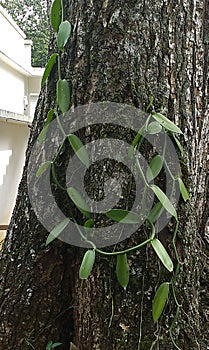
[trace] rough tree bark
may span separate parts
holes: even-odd
[[[208,340],[208,288],[207,273],[208,242],[206,234],[208,183],[207,171],[208,135],[208,85],[209,5],[208,1],[166,1],[111,0],[73,1],[65,1],[65,18],[72,22],[74,29],[72,39],[63,58],[63,73],[71,85],[72,102],[75,106],[100,101],[111,101],[130,104],[145,110],[151,95],[154,100],[154,108],[162,110],[183,129],[186,138],[182,140],[185,151],[182,172],[191,195],[189,203],[179,205],[180,228],[178,234],[178,248],[182,263],[182,267],[178,282],[178,296],[182,305],[174,336],[176,341],[181,349],[207,350]],[[0,280],[0,314],[1,318],[0,349],[14,349],[18,350],[35,349],[44,349],[48,340],[60,341],[64,343],[60,349],[68,350],[70,341],[76,344],[81,350],[100,349],[141,349],[174,349],[166,332],[173,317],[173,309],[167,308],[164,319],[158,324],[154,325],[151,318],[151,303],[158,280],[164,272],[156,270],[157,261],[148,248],[129,256],[131,267],[131,278],[127,292],[123,292],[116,281],[113,263],[99,257],[90,279],[83,281],[78,278],[78,272],[83,252],[58,241],[45,248],[47,233],[37,220],[31,207],[27,191],[27,167],[32,147],[43,125],[44,117],[55,101],[55,77],[52,73],[46,88],[41,92],[28,146],[26,162],[15,208],[1,255]],[[53,51],[54,40],[52,39],[49,50]]]

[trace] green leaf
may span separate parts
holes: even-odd
[[[60,109],[62,113],[64,113],[68,111],[70,102],[70,91],[69,86],[67,80],[63,79],[64,80],[59,79],[57,83],[57,101]]]
[[[70,220],[69,218],[66,218],[63,220],[55,226],[48,236],[46,242],[46,246],[48,245],[59,236],[62,231],[66,228]]]
[[[149,102],[146,108],[146,112],[148,112],[151,107],[152,109],[153,105],[153,98],[151,95],[149,98]]]
[[[41,84],[41,88],[45,83],[46,79],[47,79],[55,63],[58,56],[58,54],[57,53],[53,53],[50,58],[45,68],[42,79]]]
[[[61,22],[62,13],[62,9],[61,2],[63,0],[54,0],[51,6],[50,14],[50,18],[51,26],[54,31],[54,32],[58,32],[59,27]]]
[[[118,222],[129,224],[138,224],[140,220],[141,219],[139,215],[133,212],[131,212],[127,210],[115,209],[113,209],[109,211],[104,214],[108,217]]]
[[[127,286],[129,282],[129,267],[127,259],[127,255],[125,254],[119,254],[117,255],[116,272],[117,278],[121,286],[126,290]]]
[[[145,128],[144,124],[139,130],[137,134],[132,142],[130,147],[129,150],[128,155],[129,153],[129,157],[131,157],[133,153],[133,151],[135,147],[139,142],[143,135],[143,132]]]
[[[159,202],[157,202],[151,210],[148,217],[148,221],[152,222],[154,224],[157,220],[159,217],[161,213],[163,207],[161,203]]]
[[[155,238],[155,239],[152,240],[151,243],[152,246],[159,258],[168,271],[171,272],[173,271],[173,263],[169,255],[166,250],[162,244],[159,240]]]
[[[149,134],[156,134],[160,132],[161,132],[162,128],[161,124],[157,122],[151,122],[148,126],[147,130]]]
[[[148,168],[147,169],[146,175],[148,182],[149,182],[156,178],[157,176],[160,172],[162,168],[163,164],[163,159],[160,155],[156,155],[151,161]]]
[[[137,134],[132,142],[132,144],[131,144],[133,147],[137,145],[137,144],[140,140],[143,134],[143,133],[145,126],[142,126],[139,130]]]
[[[60,24],[58,33],[57,38],[57,43],[59,50],[63,50],[70,36],[71,32],[71,26],[70,22],[66,21],[65,21]]]
[[[154,322],[155,323],[157,322],[161,315],[165,306],[166,302],[168,298],[169,292],[169,283],[167,282],[165,282],[161,284],[157,290],[153,301],[152,310],[152,314]]]
[[[50,161],[48,161],[46,162],[41,165],[36,173],[36,177],[38,177],[48,168],[51,163],[52,165],[52,162]]]
[[[77,207],[86,217],[90,218],[90,209],[88,205],[85,201],[84,199],[78,191],[72,187],[69,187],[67,190],[67,192],[69,196],[74,203]]]
[[[158,186],[154,185],[150,185],[149,187],[151,188],[157,197],[158,199],[166,210],[177,220],[177,213],[173,205],[169,199],[165,194]]]
[[[180,142],[174,134],[172,135],[180,152],[181,154],[182,157],[184,153],[184,152],[183,148]]]
[[[152,117],[160,123],[164,128],[173,132],[174,132],[182,134],[182,131],[171,121],[166,117],[159,113],[152,113]]]
[[[84,224],[84,228],[87,229],[95,227],[94,226],[94,220],[90,218],[91,219],[86,220]]]
[[[51,341],[49,341],[46,346],[46,350],[51,350],[51,348],[53,344],[53,342]]]
[[[47,115],[47,119],[45,123],[44,127],[39,135],[38,140],[41,143],[45,138],[47,131],[49,125],[52,119],[54,114],[54,110],[50,110]]]
[[[77,156],[86,167],[88,168],[90,164],[89,157],[87,151],[82,142],[77,136],[73,134],[69,134],[68,137],[70,144],[74,151]]]
[[[88,250],[85,254],[82,261],[79,271],[79,277],[82,279],[87,279],[89,276],[92,270],[95,260],[95,250]]]
[[[189,193],[188,192],[181,178],[178,178],[179,185],[181,194],[183,199],[185,202],[190,199]]]
[[[63,344],[59,342],[54,343],[51,341],[49,341],[46,346],[46,350],[51,350],[61,345]]]

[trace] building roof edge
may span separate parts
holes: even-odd
[[[5,18],[13,27],[24,39],[26,39],[26,35],[20,28],[17,24],[12,17],[2,5],[0,5],[0,12]]]

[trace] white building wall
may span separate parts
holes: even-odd
[[[27,145],[29,134],[29,127],[25,124],[0,121],[0,159],[1,157],[1,151],[10,150],[13,152],[9,159],[9,163],[6,168],[6,172],[4,175],[3,182],[0,186],[0,224],[4,225],[8,223],[14,206],[15,200],[17,193],[18,186],[21,179],[25,157],[25,152]]]
[[[30,130],[28,126],[32,121],[39,92],[40,92],[41,79],[44,69],[31,67],[31,40],[25,40],[25,35],[16,24],[0,4],[0,225],[8,225],[14,207],[19,183],[21,179],[25,158],[25,153],[27,146]],[[4,232],[0,230],[0,242]],[[6,151],[10,151],[11,155],[9,158]]]
[[[12,112],[22,114],[24,114],[24,101],[25,89],[25,85],[27,78],[7,65],[3,62],[0,62],[0,109],[1,109]]]
[[[12,18],[1,5],[0,7],[0,14],[1,18],[0,23],[0,51],[4,52],[5,56],[6,55],[21,65],[22,65],[24,61],[24,57],[25,49],[24,40],[26,37],[25,35],[17,25]]]
[[[34,96],[39,94],[42,74],[44,69],[31,67],[31,50],[32,40],[26,40],[26,36],[2,6],[0,4],[0,110],[21,114],[29,117],[27,121],[31,122],[34,112]],[[21,118],[21,120],[26,120],[26,118]],[[32,103],[30,107],[30,99]],[[33,97],[31,99],[31,93]]]

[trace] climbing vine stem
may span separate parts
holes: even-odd
[[[43,141],[49,124],[54,115],[63,138],[63,139],[52,161],[48,161],[41,165],[36,174],[39,177],[50,165],[53,180],[59,189],[65,192],[71,200],[69,214],[70,218],[66,218],[55,226],[48,236],[46,244],[50,243],[61,234],[68,224],[71,219],[74,223],[81,238],[90,248],[86,251],[81,264],[79,272],[80,278],[88,278],[91,272],[95,262],[95,253],[107,256],[116,257],[116,273],[118,281],[125,290],[129,282],[129,267],[127,254],[136,250],[141,249],[149,244],[153,249],[164,266],[169,272],[173,274],[169,282],[163,282],[158,288],[155,294],[152,309],[153,319],[156,323],[163,313],[169,294],[169,288],[171,287],[172,295],[176,309],[175,315],[170,326],[169,331],[170,338],[175,348],[181,350],[175,342],[173,335],[173,331],[179,315],[180,305],[177,298],[176,286],[181,264],[176,244],[176,240],[179,224],[176,210],[171,200],[175,189],[176,182],[178,182],[182,198],[185,200],[189,199],[189,195],[180,176],[175,178],[166,159],[167,139],[167,134],[172,135],[182,155],[183,149],[175,134],[182,134],[181,130],[172,122],[166,117],[160,113],[155,112],[153,104],[153,98],[150,98],[147,111],[152,110],[144,124],[139,130],[131,144],[128,156],[132,157],[144,185],[142,198],[142,210],[148,191],[151,191],[157,200],[150,212],[145,219],[145,227],[149,232],[149,238],[142,242],[132,247],[116,251],[106,251],[98,248],[95,243],[91,240],[87,234],[88,230],[94,228],[94,221],[88,206],[80,194],[76,189],[64,187],[58,180],[56,172],[55,164],[64,148],[64,144],[68,141],[70,146],[81,162],[88,168],[89,166],[89,160],[88,155],[82,142],[75,134],[67,134],[62,125],[60,116],[68,111],[70,104],[70,91],[68,81],[62,78],[61,65],[63,52],[71,34],[71,25],[68,21],[64,21],[64,8],[62,0],[54,0],[51,9],[51,24],[57,39],[57,52],[51,56],[45,70],[42,80],[43,86],[49,76],[56,61],[58,74],[57,89],[57,94],[56,98],[57,102],[56,111],[49,111],[46,123],[43,130],[40,135],[39,142]],[[164,210],[174,217],[175,221],[175,226],[172,239],[172,243],[175,259],[175,265],[161,241],[156,236],[156,223]],[[160,132],[164,133],[164,141],[162,155],[154,155],[148,166],[146,173],[142,169],[138,155],[141,146],[147,135],[151,134],[157,137]],[[104,213],[106,217],[118,223],[133,224],[140,223],[141,217],[136,213],[122,209],[114,209]],[[163,167],[168,173],[172,181],[171,192],[168,197],[160,187],[151,182],[156,180]],[[82,231],[75,216],[73,216],[72,205],[74,205],[82,214],[85,219],[84,227],[84,231]]]

